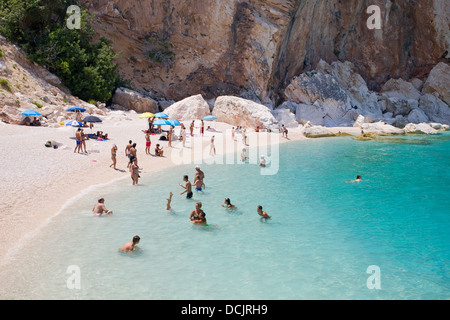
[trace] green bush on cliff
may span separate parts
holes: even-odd
[[[59,77],[72,93],[84,100],[106,101],[110,99],[115,88],[120,85],[120,81],[117,64],[113,61],[118,57],[113,50],[110,42],[104,38],[94,41],[95,33],[91,25],[91,17],[85,9],[81,9],[81,28],[70,30],[66,24],[67,15],[66,10],[71,5],[76,4],[75,0],[0,0],[0,33],[10,41],[16,43],[22,47],[32,61],[44,66]]]

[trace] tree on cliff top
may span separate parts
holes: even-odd
[[[110,99],[116,87],[120,85],[118,66],[114,61],[117,57],[112,48],[110,41],[103,38],[93,41],[95,33],[91,25],[91,17],[85,9],[81,9],[81,29],[69,29],[66,24],[67,15],[66,9],[77,2],[72,0],[0,0],[0,33],[10,41],[18,44],[27,54],[30,60],[44,66],[50,71],[56,74],[71,91],[75,95],[84,100],[106,101]]]

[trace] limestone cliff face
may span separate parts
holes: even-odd
[[[81,0],[83,4],[96,16],[94,25],[99,34],[113,41],[113,47],[123,55],[118,61],[121,70],[125,77],[131,80],[134,88],[156,93],[167,98],[177,100],[199,93],[208,99],[223,95],[242,95],[266,103],[278,103],[283,91],[294,77],[305,71],[314,69],[321,59],[329,63],[336,61],[351,61],[371,89],[378,89],[390,78],[423,78],[440,61],[449,62],[450,34],[449,29],[450,9],[445,0],[349,0],[345,1],[335,0],[151,0],[132,1],[128,0]],[[374,4],[381,8],[381,30],[368,30],[367,25],[367,7]]]

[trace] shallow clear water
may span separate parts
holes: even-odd
[[[127,179],[91,191],[66,208],[27,246],[17,255],[13,273],[4,278],[0,297],[35,299],[444,299],[450,298],[450,169],[450,135],[446,133],[436,137],[415,136],[378,142],[374,141],[360,142],[347,137],[296,142],[281,145],[279,172],[273,176],[263,176],[256,165],[204,165],[206,189],[189,200],[179,194],[183,174],[194,175],[194,166],[180,166],[142,178],[139,186],[131,187],[131,180]],[[193,226],[188,219],[196,201],[202,201],[209,227]],[[114,210],[114,216],[100,218],[92,216],[91,209],[99,196],[106,198],[106,206]],[[132,254],[120,254],[117,249],[137,234],[141,237],[138,251]],[[373,265],[378,266],[381,289],[369,289],[366,282],[372,274],[366,271]],[[67,284],[71,274],[67,273],[68,266],[78,266],[80,273],[80,289],[73,289]],[[260,203],[273,218],[263,222],[255,212]],[[229,211],[220,206],[227,196],[238,209]],[[171,190],[174,194],[171,213],[166,211],[166,198]],[[348,183],[361,173],[364,181],[357,183]]]

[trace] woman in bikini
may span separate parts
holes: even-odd
[[[118,149],[116,145],[114,144],[111,150],[111,158],[113,163],[109,166],[112,167],[116,170],[116,159],[117,149]]]

